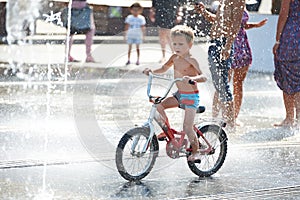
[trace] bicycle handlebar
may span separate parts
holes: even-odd
[[[147,94],[150,99],[155,98],[150,94],[151,90],[152,80],[154,78],[162,79],[163,80],[167,80],[171,81],[165,93],[162,97],[157,97],[159,98],[158,101],[160,101],[160,102],[166,98],[174,84],[179,81],[183,81],[183,78],[179,78],[173,79],[167,78],[153,74],[152,72],[149,72],[148,85],[147,90]],[[192,85],[195,85],[196,83],[196,81],[190,80],[187,82]]]

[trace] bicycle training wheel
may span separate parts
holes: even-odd
[[[146,150],[146,152],[142,152],[145,145],[148,139],[149,135],[149,128],[142,127],[138,127],[132,129],[125,133],[119,142],[116,152],[116,164],[118,171],[123,178],[127,180],[132,181],[140,180],[148,175],[151,170],[152,169],[158,155],[159,149],[159,145],[155,134],[151,141]]]
[[[201,128],[200,129],[200,130],[203,134],[205,138],[209,143],[212,147],[212,151],[201,156],[201,161],[200,163],[188,161],[188,165],[192,172],[198,176],[201,177],[208,177],[212,175],[218,171],[224,163],[227,152],[227,138],[226,134],[222,128],[216,125],[208,125]],[[200,144],[200,149],[202,148],[203,149],[207,148],[206,142],[197,134]]]

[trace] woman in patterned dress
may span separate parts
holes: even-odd
[[[248,22],[249,18],[247,11],[244,11],[241,24],[241,27],[238,33],[234,42],[234,58],[232,62],[230,75],[231,73],[233,77],[233,89],[234,101],[235,119],[237,118],[241,107],[243,95],[243,83],[246,77],[249,68],[252,62],[252,54],[247,35],[246,30],[253,28],[258,28],[266,24],[267,18],[259,22]],[[213,106],[213,115],[214,117],[218,115],[218,106]],[[213,101],[218,101],[215,97]],[[238,122],[236,125],[240,125]]]
[[[296,120],[299,126],[300,122],[300,55],[300,0],[282,0],[281,8],[278,20],[276,36],[276,42],[273,48],[274,60],[275,68],[274,77],[276,82],[278,86],[283,92],[283,98],[286,112],[286,116],[284,120],[279,124],[275,124],[275,126],[285,126],[289,127],[293,126]]]
[[[266,24],[267,20],[268,19],[265,19],[257,23],[248,22],[249,18],[248,14],[245,10],[243,14],[241,28],[235,40],[234,45],[234,57],[231,68],[232,69],[233,83],[234,106],[235,112],[235,118],[237,118],[239,114],[242,102],[243,94],[243,83],[246,77],[249,68],[252,63],[252,54],[250,46],[247,35],[246,30],[253,28],[258,28]]]

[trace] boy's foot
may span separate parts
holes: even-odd
[[[140,64],[138,60],[136,63],[136,65],[139,65]]]
[[[164,141],[166,138],[167,137],[165,133],[163,132],[161,133],[158,135],[157,134],[157,139],[160,141]]]
[[[193,162],[199,162],[200,161],[201,163],[201,155],[198,151],[197,153],[193,153],[188,157],[188,161]]]
[[[129,65],[130,63],[130,61],[127,61],[126,65]]]
[[[86,62],[89,63],[90,62],[91,63],[95,63],[95,61],[93,57],[92,56],[88,56],[86,59]]]

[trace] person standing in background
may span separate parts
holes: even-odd
[[[95,62],[94,58],[93,58],[91,53],[91,49],[93,42],[93,37],[95,33],[95,26],[93,14],[91,11],[90,22],[91,20],[91,29],[85,34],[86,36],[85,42],[86,50],[86,62]],[[86,0],[73,0],[72,4],[72,8],[79,9],[81,9],[87,6],[88,6]],[[71,47],[73,43],[74,39],[73,38],[74,34],[71,34],[69,40],[68,39],[69,44],[68,57],[68,61],[71,62],[79,62],[78,60],[74,59],[71,55]]]
[[[126,64],[127,65],[131,64],[130,63],[130,58],[131,54],[132,44],[136,44],[137,56],[136,66],[140,64],[139,58],[140,60],[140,52],[139,45],[141,44],[145,34],[145,26],[146,22],[145,17],[141,15],[141,14],[143,10],[142,6],[138,3],[135,3],[131,5],[130,9],[131,15],[127,16],[125,20],[125,38],[126,36],[128,47],[129,45],[128,52],[128,60]]]
[[[285,126],[289,127],[293,126],[296,120],[298,127],[300,123],[300,25],[300,0],[282,0],[281,8],[277,24],[276,39],[275,45],[273,46],[274,62],[275,68],[274,77],[278,87],[283,91],[283,99],[286,112],[286,116],[284,120],[280,123],[273,125],[278,126]]]
[[[173,48],[171,44],[170,29],[174,27],[176,22],[178,6],[179,3],[178,0],[153,0],[152,3],[152,9],[151,14],[152,12],[155,16],[155,23],[159,28],[159,38],[162,51],[162,60],[161,58],[160,63],[166,62],[166,47],[168,43],[170,47],[172,52],[173,52]],[[150,18],[152,18],[151,15]]]
[[[221,105],[222,113],[225,121],[229,126],[229,127],[233,128],[235,124],[233,98],[233,96],[230,90],[229,81],[229,70],[231,66],[232,60],[232,46],[237,34],[239,31],[245,6],[245,0],[221,0],[216,15],[206,10],[204,4],[200,3],[195,6],[196,11],[204,16],[205,18],[212,23],[212,26],[210,35],[211,39],[210,44],[208,51],[208,59],[213,82],[220,101],[222,102]]]
[[[229,74],[230,74],[230,80],[232,76],[233,84],[234,108],[234,112],[235,122],[239,114],[242,102],[243,96],[243,83],[245,79],[250,66],[252,63],[252,54],[249,42],[247,35],[246,30],[254,28],[259,28],[266,24],[267,18],[259,22],[248,22],[249,18],[248,12],[244,9],[241,26],[233,45],[234,49],[233,59],[231,67]],[[218,104],[219,104],[217,95],[215,94],[213,106],[213,117],[217,117],[219,113]],[[236,122],[236,125],[241,125],[241,123]]]

